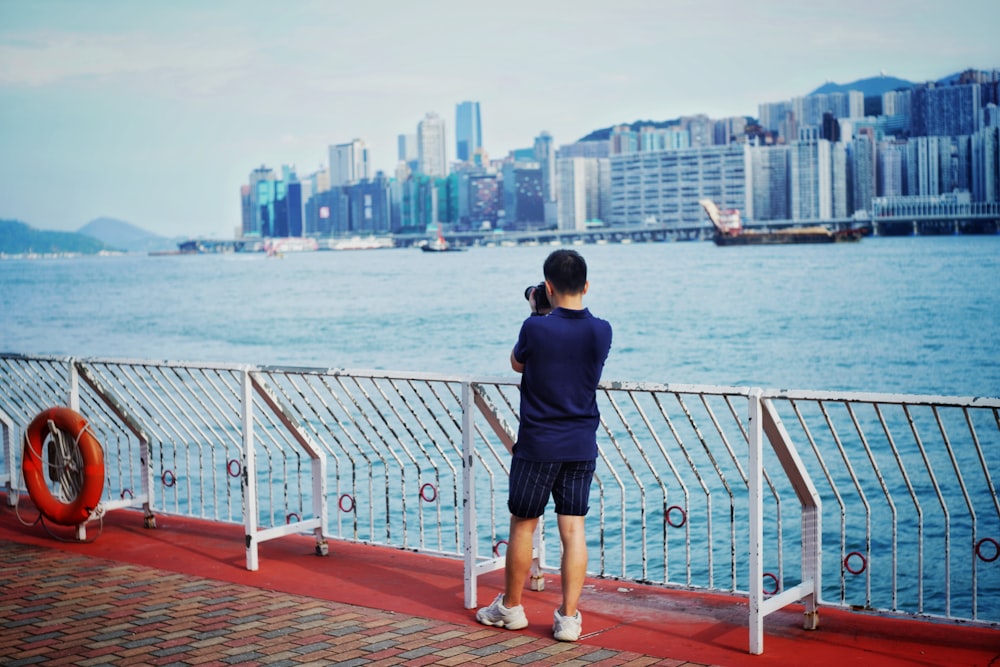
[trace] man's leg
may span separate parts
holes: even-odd
[[[521,604],[522,593],[531,569],[533,550],[533,535],[538,523],[538,518],[524,518],[512,516],[510,523],[510,531],[505,560],[505,585],[504,606],[510,608]]]
[[[565,616],[575,616],[584,585],[588,558],[585,529],[585,516],[563,515],[557,515],[558,526],[562,545],[561,569],[563,604],[560,613]]]

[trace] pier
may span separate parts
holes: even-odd
[[[606,381],[599,386],[600,453],[589,521],[591,555],[584,630],[597,645],[635,650],[628,628],[656,634],[667,652],[686,645],[673,615],[710,626],[686,661],[738,665],[732,654],[770,654],[794,633],[794,643],[837,641],[845,619],[875,636],[912,624],[967,640],[1000,656],[1000,605],[992,593],[1000,587],[1000,515],[992,471],[1000,443],[1000,398],[878,394]],[[287,570],[298,595],[319,595],[323,585],[341,591],[369,582],[350,603],[408,610],[417,603],[424,618],[471,618],[471,610],[487,602],[501,581],[506,534],[505,479],[517,418],[517,379],[351,370],[7,355],[0,355],[0,425],[4,446],[1,474],[8,504],[30,506],[15,465],[24,428],[42,408],[65,404],[87,416],[94,434],[105,446],[106,481],[100,516],[63,533],[68,549],[112,556],[136,548],[142,564],[174,571],[200,554],[209,557],[197,574],[277,588]],[[539,581],[558,582],[558,544],[548,544],[553,527],[542,522],[534,567]],[[552,612],[545,602],[531,623],[543,637]],[[718,657],[704,645],[721,641],[729,657]],[[356,554],[366,573],[351,570],[349,554]],[[883,615],[905,624],[880,630]],[[167,545],[193,553],[168,557]],[[50,541],[37,525],[30,534]],[[679,657],[643,648],[642,654]],[[544,582],[534,593],[548,600]]]
[[[765,657],[746,653],[745,602],[729,597],[633,587],[609,580],[587,579],[584,596],[584,636],[575,644],[558,643],[551,638],[552,609],[560,603],[558,577],[548,577],[546,590],[525,596],[529,628],[515,632],[479,625],[461,603],[460,563],[396,549],[337,542],[327,559],[312,555],[310,537],[298,535],[269,545],[268,566],[257,572],[247,572],[233,543],[243,538],[238,526],[170,516],[155,530],[143,530],[141,513],[124,510],[106,515],[100,536],[90,543],[59,542],[38,526],[22,527],[0,492],[0,603],[5,625],[0,637],[0,662],[6,665],[46,664],[91,667],[98,665],[439,665],[621,665],[639,667],[704,667],[708,665],[799,667],[805,655],[814,667],[875,664],[885,667],[956,664],[989,667],[1000,653],[1000,630],[903,620],[845,611],[827,611],[821,632],[801,628],[801,609],[791,608],[772,617]],[[484,598],[503,586],[498,572],[484,583]],[[29,519],[33,510],[22,500],[24,516]]]
[[[461,247],[494,246],[571,245],[614,243],[643,243],[705,241],[713,239],[714,228],[708,223],[696,225],[654,224],[594,227],[584,230],[563,230],[548,228],[513,231],[446,231],[445,236],[451,244]],[[763,222],[744,222],[744,230],[767,231],[823,225],[834,231],[856,228],[868,229],[871,236],[994,235],[1000,232],[1000,208],[996,213],[988,212],[961,216],[928,214],[903,217],[882,216],[875,219],[853,218],[839,218],[823,220],[775,220]],[[265,240],[253,237],[228,239],[189,239],[179,244],[179,253],[265,252]],[[427,233],[406,233],[374,237],[383,240],[381,247],[413,247],[424,243],[434,235]],[[320,244],[320,251],[337,244],[331,242]]]

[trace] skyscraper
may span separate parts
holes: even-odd
[[[911,124],[912,136],[950,136],[971,135],[980,129],[982,116],[981,87],[976,85],[937,86],[929,84],[915,87],[912,91],[911,106]]]
[[[818,127],[800,128],[798,141],[792,142],[790,149],[791,191],[790,195],[791,215],[793,220],[829,219],[832,213],[831,166],[830,142],[821,138]]]
[[[543,183],[543,194],[545,201],[556,201],[555,149],[552,137],[548,132],[544,131],[535,138],[533,146],[534,160],[538,162],[542,171]]]
[[[330,186],[335,187],[351,185],[362,180],[369,180],[371,176],[369,153],[364,141],[360,139],[355,139],[348,143],[330,146]]]
[[[482,148],[482,138],[479,102],[465,101],[456,105],[456,118],[455,122],[456,142],[456,152],[458,160],[464,162],[471,160],[477,149]]]
[[[446,141],[444,120],[434,113],[427,113],[423,120],[419,122],[417,129],[417,145],[419,172],[425,175],[433,177],[443,177],[447,175]]]

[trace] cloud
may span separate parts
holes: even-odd
[[[113,34],[78,33],[58,31],[36,31],[7,38],[0,45],[0,84],[34,86],[57,85],[87,79],[104,82],[129,81],[140,84],[148,79],[156,83],[167,76],[185,84],[185,89],[196,92],[216,89],[226,81],[245,71],[253,56],[253,52],[237,43],[222,44],[216,41],[206,41],[194,36],[178,38],[169,34],[142,31]]]

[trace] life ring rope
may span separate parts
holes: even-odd
[[[88,421],[78,413],[66,407],[53,407],[39,413],[24,431],[24,445],[21,472],[29,495],[42,517],[56,524],[67,526],[80,526],[96,513],[99,518],[104,514],[100,505],[105,477],[103,450]],[[58,485],[58,497],[54,496],[45,477]],[[47,460],[42,459],[48,442]]]

